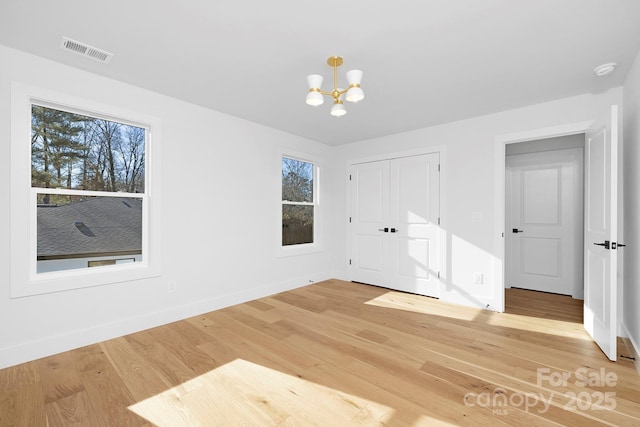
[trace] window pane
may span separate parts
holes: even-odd
[[[88,262],[100,257],[119,257],[133,258],[137,261],[142,261],[142,199],[118,197],[86,197],[38,193],[37,198],[37,273],[83,268],[88,268]]]
[[[308,243],[313,243],[313,233],[314,207],[309,205],[282,205],[282,242],[283,246]]]
[[[145,129],[138,127],[45,107],[33,104],[32,108],[31,121],[31,153],[32,187],[49,188],[60,188],[116,192],[121,191],[142,194],[145,190]]]
[[[294,202],[313,202],[313,187],[314,171],[313,164],[297,160],[286,158],[282,158],[282,200]]]

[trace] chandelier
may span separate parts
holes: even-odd
[[[313,106],[318,106],[324,103],[323,95],[333,96],[333,106],[331,109],[330,114],[335,117],[339,117],[344,116],[347,112],[344,106],[343,98],[352,103],[356,103],[364,99],[364,93],[360,86],[363,73],[361,70],[353,70],[346,72],[349,88],[343,89],[338,87],[337,68],[343,64],[343,58],[339,56],[332,56],[327,59],[327,64],[333,68],[334,80],[333,90],[329,91],[322,91],[321,88],[323,77],[315,74],[307,76],[307,80],[309,87],[309,91],[306,97],[306,104]]]

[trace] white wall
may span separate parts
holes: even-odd
[[[621,249],[624,269],[624,282],[621,295],[622,305],[622,332],[630,338],[638,354],[640,354],[640,286],[640,229],[640,77],[640,52],[626,78],[623,90],[623,158],[623,199],[624,231],[619,240],[628,246]]]
[[[279,234],[277,205],[279,198],[277,183],[280,176],[277,154],[280,147],[316,156],[331,170],[332,166],[327,157],[329,147],[295,136],[245,121],[0,46],[0,201],[0,258],[0,368],[10,365],[196,314],[334,276],[329,251],[295,257],[277,258],[276,249]],[[10,299],[10,116],[10,88],[11,80],[157,117],[162,121],[162,221],[163,257],[162,276],[157,278],[14,299]],[[168,283],[177,281],[177,293],[168,294]],[[321,190],[322,200],[331,201],[332,197],[324,186]]]
[[[489,305],[499,311],[502,307],[502,262],[503,240],[500,236],[503,230],[495,221],[505,212],[496,212],[497,200],[504,195],[504,187],[499,185],[496,176],[496,140],[504,139],[505,135],[517,134],[589,121],[606,111],[611,104],[621,102],[622,89],[618,88],[606,93],[573,97],[414,131],[337,147],[334,154],[344,166],[352,160],[427,147],[444,146],[445,160],[442,166],[444,177],[442,196],[442,227],[447,235],[446,263],[444,281],[449,291],[441,295],[441,299],[483,307]],[[342,192],[338,212],[346,211],[347,194],[344,185],[337,189]],[[484,284],[473,284],[473,272],[481,272],[484,276]],[[346,236],[342,236],[342,241],[335,246],[344,250],[344,260],[348,257]]]

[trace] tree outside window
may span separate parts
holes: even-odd
[[[295,159],[283,157],[282,162],[282,245],[287,246],[314,243],[314,232],[315,196],[314,189],[315,167],[313,163]]]
[[[90,117],[70,112],[58,110],[33,104],[32,110],[31,156],[32,168],[32,188],[60,188],[95,191],[143,193],[145,188],[145,129],[109,120]]]

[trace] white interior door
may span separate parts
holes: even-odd
[[[434,297],[439,297],[439,280],[438,276],[439,256],[438,234],[439,208],[439,153],[394,159],[390,165],[390,223],[397,230],[390,238],[391,247],[390,254],[391,288]]]
[[[389,275],[389,244],[388,240],[389,216],[389,161],[379,161],[355,165],[352,170],[351,179],[352,190],[351,227],[351,262],[352,280],[365,283],[387,286]],[[386,226],[387,232],[383,232]]]
[[[439,297],[439,260],[438,247],[439,193],[439,153],[428,154],[353,165],[351,177],[351,249],[350,272],[352,280],[435,297]]]
[[[607,116],[596,122],[586,134],[585,213],[585,280],[584,327],[611,361],[617,359],[616,339],[617,335],[617,249],[617,168],[618,108],[614,105]]]
[[[583,152],[581,148],[567,149],[522,154],[508,155],[506,159],[507,211],[507,238],[506,242],[507,274],[506,286],[570,295],[579,299],[583,298]]]

